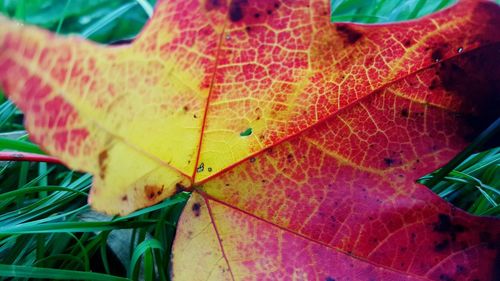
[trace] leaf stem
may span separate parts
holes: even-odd
[[[50,156],[31,153],[17,152],[0,152],[0,161],[23,161],[38,162],[42,162],[58,164],[62,164],[62,163],[59,159]]]

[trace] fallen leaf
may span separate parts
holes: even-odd
[[[415,21],[384,25],[330,24],[328,1],[161,1],[143,33],[129,46],[115,47],[101,46],[76,38],[61,38],[32,27],[23,27],[5,19],[0,19],[0,85],[25,113],[32,138],[73,168],[94,173],[94,186],[90,199],[94,209],[123,214],[157,202],[181,190],[195,191],[181,218],[174,245],[173,275],[176,280],[267,280],[492,280],[500,237],[499,220],[470,216],[446,203],[414,180],[442,165],[465,146],[473,136],[497,117],[500,33],[500,8],[492,2],[466,0],[448,9]]]

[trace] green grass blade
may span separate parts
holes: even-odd
[[[45,233],[55,233],[78,232],[89,232],[104,231],[118,229],[139,228],[152,225],[157,221],[153,220],[141,220],[143,221],[121,222],[62,222],[38,224],[39,223],[26,223],[17,225],[1,227],[0,231],[0,235],[26,234]]]
[[[116,218],[116,221],[120,221],[127,220],[133,218],[135,218],[145,214],[153,212],[153,211],[160,210],[167,207],[184,202],[185,202],[186,198],[186,197],[181,195],[173,198],[167,199],[160,203],[137,211],[130,214],[126,216]]]
[[[62,26],[63,23],[66,17],[66,12],[68,8],[71,1],[72,0],[66,0],[66,4],[65,5],[62,13],[58,22],[57,29],[56,27],[55,33],[60,33]]]
[[[150,3],[145,0],[136,0],[137,3],[142,7],[144,11],[148,16],[150,19],[153,13],[153,8]]]
[[[499,118],[484,131],[465,149],[454,158],[447,164],[436,173],[426,184],[427,186],[432,187],[440,181],[456,167],[465,160],[479,147],[485,143],[495,135],[500,132],[500,118]]]
[[[105,16],[82,32],[81,35],[82,36],[86,38],[90,37],[93,34],[107,25],[114,21],[118,18],[124,14],[136,5],[137,5],[137,2],[133,2],[121,6],[117,9]]]
[[[144,255],[147,251],[152,251],[150,250],[157,249],[163,251],[164,251],[164,247],[163,246],[158,240],[154,239],[149,239],[140,243],[135,249],[131,259],[129,275],[130,278],[136,274],[137,274],[138,267],[140,264],[140,257]],[[134,280],[137,278],[133,278]]]
[[[7,193],[0,194],[0,201],[6,200],[11,197],[25,196],[26,195],[32,193],[44,192],[63,191],[68,192],[75,193],[86,198],[87,194],[78,190],[76,190],[69,188],[58,186],[38,186],[36,187],[31,187],[20,189],[15,190]]]
[[[353,0],[341,0],[331,1],[331,22],[343,22],[374,23],[382,23],[402,21],[414,19],[443,9],[453,4],[457,0],[410,0],[406,1],[392,0],[369,0],[365,1]]]
[[[130,280],[130,279],[103,274],[90,272],[78,271],[70,270],[54,269],[34,267],[13,265],[0,264],[0,276],[8,277],[21,278],[38,278],[54,280],[82,280],[105,281],[126,281]]]

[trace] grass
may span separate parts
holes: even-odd
[[[472,214],[494,216],[500,217],[500,147],[493,148],[480,153],[474,153],[492,139],[500,134],[500,118],[498,118],[467,147],[446,165],[440,169],[419,179],[419,182],[427,186],[440,196]]]
[[[348,22],[371,23],[380,23],[395,22],[414,19],[444,9],[457,2],[459,0],[407,0],[403,1],[399,0],[345,0],[341,1],[337,0],[331,0],[331,20],[335,22]],[[500,4],[500,0],[495,0],[496,4]]]
[[[136,212],[127,216],[112,218],[93,213],[87,203],[87,196],[92,180],[90,175],[75,172],[55,164],[13,161],[0,163],[0,280],[8,280],[9,276],[22,280],[28,278],[78,280],[169,280],[168,267],[175,228],[180,213],[189,195],[182,193],[157,205]],[[153,1],[83,1],[59,1],[32,0],[28,1],[0,1],[0,11],[25,22],[38,25],[62,34],[75,33],[101,43],[112,43],[133,38],[151,15]],[[43,153],[38,146],[30,142],[22,124],[23,114],[9,101],[2,96],[0,100],[0,150],[9,150],[33,153]]]
[[[404,1],[396,0],[366,0],[364,1],[331,1],[331,17],[332,21],[345,22],[380,23],[401,21],[404,20],[414,19],[447,7],[458,1],[456,0],[408,0]]]
[[[12,277],[21,280],[33,279],[109,280],[169,280],[168,267],[172,242],[178,217],[189,195],[182,193],[157,205],[136,212],[124,217],[111,218],[92,212],[87,204],[87,193],[91,185],[91,176],[69,170],[59,165],[41,162],[24,162],[15,161],[0,163],[0,280],[8,280]],[[8,1],[0,1],[0,12],[29,23],[35,24],[62,34],[75,33],[101,43],[113,43],[130,40],[136,35],[151,14],[154,1],[138,0],[93,0],[52,0]],[[474,214],[500,216],[500,148],[495,148],[476,154],[486,140],[498,134],[499,127],[498,123],[488,130],[462,154],[441,170],[422,178],[421,182],[431,187],[437,194]],[[14,105],[0,94],[0,151],[7,150],[43,154],[38,146],[30,142],[22,124],[23,115]],[[344,9],[347,13],[336,20],[347,20],[346,14],[352,13],[351,19],[360,20],[365,12],[355,8],[359,1],[335,1],[335,12]],[[418,16],[433,9],[420,6],[420,10],[400,15],[400,19],[405,15]],[[380,17],[364,17],[370,22],[377,22]],[[442,1],[440,7],[446,6],[451,1]],[[378,7],[379,12],[388,8]]]

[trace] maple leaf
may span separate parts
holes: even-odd
[[[73,168],[93,173],[94,183],[90,198],[93,207],[104,212],[124,214],[159,201],[180,190],[194,191],[181,217],[174,245],[173,276],[178,280],[233,279],[368,280],[491,280],[500,237],[500,223],[495,219],[473,217],[449,205],[426,188],[415,183],[415,179],[441,166],[468,143],[469,139],[498,114],[500,10],[496,4],[483,1],[463,1],[446,10],[412,22],[383,25],[330,24],[328,1],[160,1],[149,24],[131,45],[118,47],[102,46],[74,37],[58,37],[33,27],[25,27],[0,18],[0,85],[26,114],[26,125],[33,139]]]

